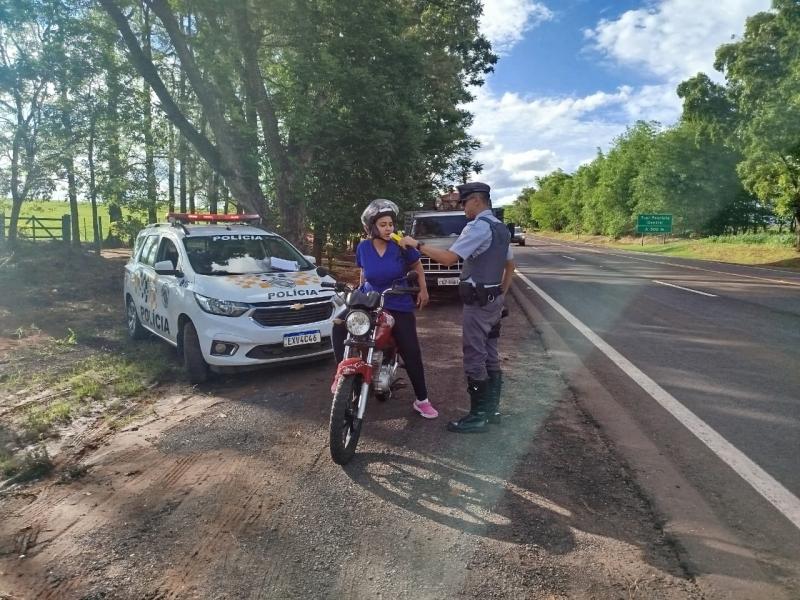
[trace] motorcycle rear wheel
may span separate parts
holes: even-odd
[[[360,435],[363,420],[357,418],[358,402],[363,383],[361,376],[357,375],[349,375],[341,378],[334,395],[331,410],[329,430],[330,436],[330,450],[332,459],[336,464],[343,465],[347,464],[354,455]]]

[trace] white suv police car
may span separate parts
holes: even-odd
[[[190,380],[195,384],[207,380],[209,368],[248,366],[322,356],[332,353],[330,337],[334,310],[341,301],[331,290],[322,288],[321,282],[334,283],[325,269],[315,267],[312,257],[304,256],[283,237],[249,224],[257,215],[223,215],[169,214],[170,223],[149,225],[138,234],[132,256],[125,268],[124,291],[128,331],[131,338],[139,339],[151,332],[177,347]]]

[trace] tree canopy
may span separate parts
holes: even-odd
[[[233,0],[223,3],[207,0],[33,0],[0,0],[0,58],[1,144],[13,161],[14,205],[63,185],[71,196],[146,208],[152,222],[158,202],[190,210],[201,202],[214,210],[221,199],[241,210],[262,214],[267,223],[301,246],[309,228],[322,238],[354,230],[361,207],[373,197],[389,196],[408,209],[428,202],[467,172],[479,168],[472,158],[478,143],[466,133],[473,117],[461,107],[470,100],[469,86],[480,85],[497,60],[487,40],[478,31],[480,0],[430,3],[417,0],[389,0],[377,4],[360,0]],[[40,145],[57,151],[38,152]]]

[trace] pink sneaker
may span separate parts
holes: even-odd
[[[438,417],[438,412],[427,399],[423,401],[414,400],[413,407],[422,417],[429,419],[433,419]]]

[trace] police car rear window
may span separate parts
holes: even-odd
[[[199,274],[212,275],[243,274],[288,271],[307,270],[313,267],[293,246],[281,238],[273,236],[252,234],[222,234],[210,236],[193,236],[182,239],[190,263],[194,271]]]

